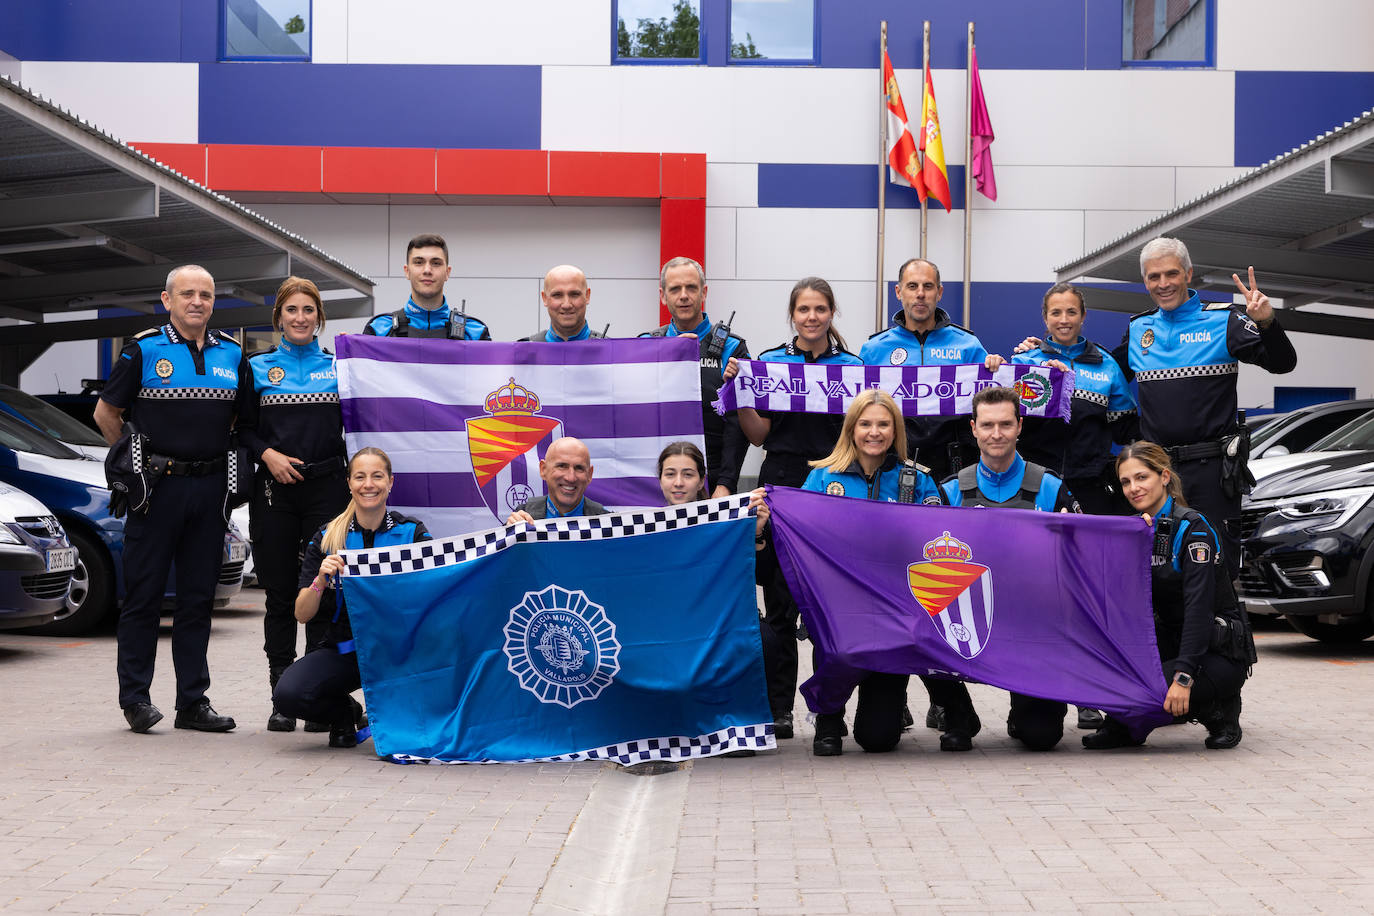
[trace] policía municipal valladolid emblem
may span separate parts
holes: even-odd
[[[972,562],[972,549],[947,532],[923,546],[925,561],[912,564],[907,568],[911,594],[927,613],[944,640],[964,658],[973,659],[988,645],[993,621],[993,593],[990,568]]]
[[[538,415],[543,405],[539,395],[510,378],[508,383],[489,393],[484,400],[485,416],[466,419],[467,438],[473,470],[481,497],[498,522],[504,523],[509,514],[535,495],[538,472],[539,451],[564,435],[561,420]]]
[[[1153,329],[1146,329],[1140,339],[1140,345],[1143,350],[1147,350],[1154,344],[1155,336]]]
[[[154,371],[159,378],[164,380],[170,377],[173,373],[174,368],[172,362],[168,359],[162,358],[157,360],[154,366]]]
[[[536,696],[541,702],[570,708],[586,700],[594,700],[613,680],[620,668],[618,658],[621,646],[616,638],[616,629],[602,606],[591,601],[584,592],[551,585],[538,592],[526,592],[520,604],[512,608],[504,631],[506,638],[504,647],[509,669],[519,680],[522,687]]]
[[[1012,387],[1020,399],[1023,406],[1028,409],[1037,409],[1042,407],[1049,401],[1051,394],[1051,385],[1047,376],[1034,372],[1030,372],[1018,379]]]
[[[275,366],[270,369],[267,374],[267,379],[270,384],[279,386],[285,377],[285,370],[279,366]]]

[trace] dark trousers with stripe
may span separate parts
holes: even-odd
[[[153,679],[164,593],[174,563],[176,600],[171,639],[172,656],[176,679],[176,709],[191,707],[204,697],[210,685],[207,657],[213,603],[224,554],[225,524],[223,510],[226,483],[223,473],[202,476],[169,476],[158,480],[147,513],[126,517],[123,556],[126,592],[117,627],[117,667],[120,707],[151,702],[149,693]]]
[[[334,646],[328,646],[308,653],[293,663],[282,673],[274,691],[273,700],[276,709],[284,715],[308,721],[329,723],[333,727],[353,731],[354,713],[350,695],[362,687],[356,652],[340,654]]]

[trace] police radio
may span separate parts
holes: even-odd
[[[603,339],[608,337],[609,329],[610,325],[609,321],[604,328],[600,335]]]
[[[1177,521],[1170,514],[1156,519],[1156,525],[1152,548],[1152,552],[1155,565],[1166,565],[1170,563],[1172,558],[1172,542]]]
[[[716,324],[709,333],[709,338],[706,350],[706,356],[719,360],[723,355],[725,347],[730,336],[730,327],[736,312],[732,311],[729,319],[725,322]]]
[[[456,313],[450,308],[448,335],[449,339],[465,339],[466,323],[466,318],[465,299],[460,299],[460,310]]]

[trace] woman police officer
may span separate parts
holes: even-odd
[[[277,290],[272,326],[282,334],[278,346],[250,357],[253,390],[239,424],[241,440],[259,462],[250,510],[250,533],[258,578],[265,586],[264,644],[271,688],[296,657],[297,624],[293,616],[302,549],[313,533],[347,504],[349,491],[345,483],[345,447],[333,354],[320,347],[317,336],[325,325],[325,310],[315,283],[291,276]],[[272,731],[294,731],[295,721],[274,708],[266,726]],[[307,627],[307,647],[321,636]],[[324,730],[309,722],[306,730]]]
[[[1164,675],[1170,684],[1162,707],[1179,722],[1194,718],[1207,728],[1206,748],[1229,749],[1241,742],[1241,689],[1255,658],[1253,640],[1247,617],[1237,603],[1220,551],[1218,538],[1203,516],[1183,503],[1181,480],[1173,471],[1168,454],[1155,443],[1139,441],[1122,449],[1115,464],[1124,495],[1152,526],[1154,537],[1151,561],[1152,597],[1157,641]],[[1081,739],[1088,749],[1104,749],[1142,744],[1144,739],[1133,739],[1121,724],[1108,717],[1102,729]]]

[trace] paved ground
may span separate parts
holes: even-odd
[[[236,606],[217,615],[212,646],[213,700],[241,726],[230,735],[205,735],[171,729],[172,685],[166,632],[154,698],[169,716],[151,736],[129,734],[115,705],[114,638],[44,639],[0,633],[0,692],[5,704],[0,800],[0,908],[11,913],[207,913],[903,913],[1067,911],[1205,913],[1367,912],[1374,908],[1374,754],[1374,642],[1335,650],[1277,629],[1260,634],[1261,663],[1246,692],[1245,740],[1235,752],[1206,752],[1199,725],[1164,729],[1141,749],[1089,754],[1071,737],[1055,752],[1036,755],[1016,749],[1000,729],[1006,695],[974,688],[986,729],[970,755],[939,754],[934,733],[919,729],[893,754],[812,758],[808,728],[774,755],[701,761],[679,772],[644,777],[593,763],[539,766],[403,767],[378,762],[369,748],[331,752],[321,734],[268,734],[266,674],[260,650],[261,591],[249,591]]]

